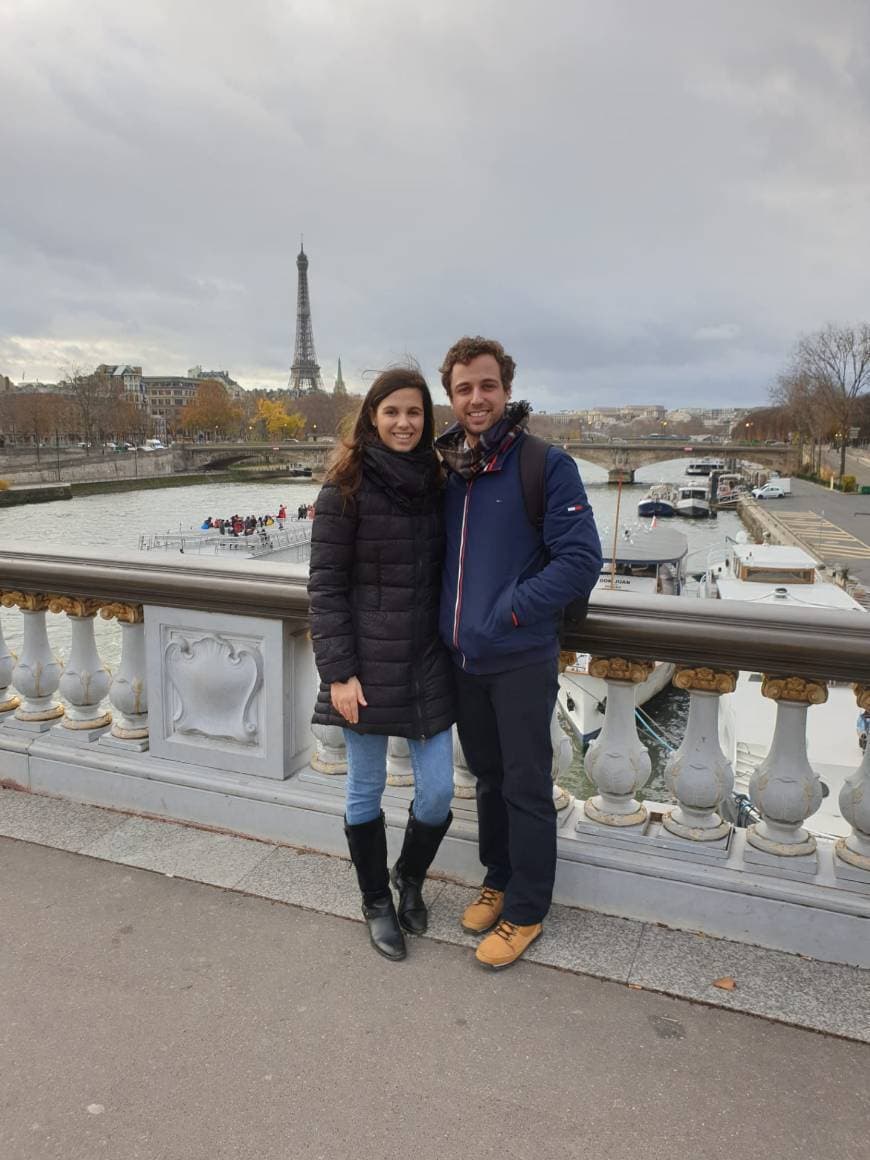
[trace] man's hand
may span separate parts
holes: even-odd
[[[350,724],[357,724],[359,720],[359,706],[367,706],[361,685],[358,679],[355,675],[345,682],[333,682],[330,687],[332,705],[343,718]]]

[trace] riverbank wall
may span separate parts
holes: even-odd
[[[101,494],[122,493],[143,490],[197,486],[228,482],[253,483],[279,481],[283,484],[308,484],[319,482],[311,477],[298,477],[289,475],[287,469],[272,468],[263,470],[245,469],[145,476],[88,479],[76,482],[35,483],[31,486],[18,486],[18,477],[13,477],[13,486],[0,493],[0,507],[5,507]]]
[[[172,451],[114,454],[70,461],[65,458],[52,460],[50,451],[46,449],[40,465],[34,465],[32,461],[25,466],[9,457],[0,460],[0,476],[16,489],[29,484],[67,484],[132,479],[150,479],[174,475],[184,470],[183,454]]]
[[[61,483],[57,484],[36,485],[29,487],[14,487],[0,491],[0,508],[36,503],[41,503],[72,499],[72,492],[69,484]]]

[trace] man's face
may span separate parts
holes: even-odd
[[[469,445],[476,444],[481,434],[494,425],[503,417],[511,393],[502,384],[499,365],[495,357],[484,353],[465,364],[457,363],[452,367],[450,396],[453,413],[464,429]]]

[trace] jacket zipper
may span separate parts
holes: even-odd
[[[470,501],[470,495],[474,480],[470,480],[467,485],[462,517],[457,580],[457,589],[454,613],[453,642],[454,648],[460,653],[462,666],[466,668],[466,659],[459,646],[459,632],[461,615],[462,593],[464,574],[464,562],[467,540],[467,530]]]
[[[420,679],[419,619],[415,617],[413,622],[412,645],[414,654],[413,669],[414,712],[422,741],[427,739],[428,723],[425,719]],[[414,523],[415,586],[419,588],[421,581],[421,525],[422,521],[418,519]]]

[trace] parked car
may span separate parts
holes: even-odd
[[[790,480],[777,479],[779,480],[771,481],[760,487],[753,489],[752,494],[757,500],[765,500],[783,498],[787,497],[791,493]]]

